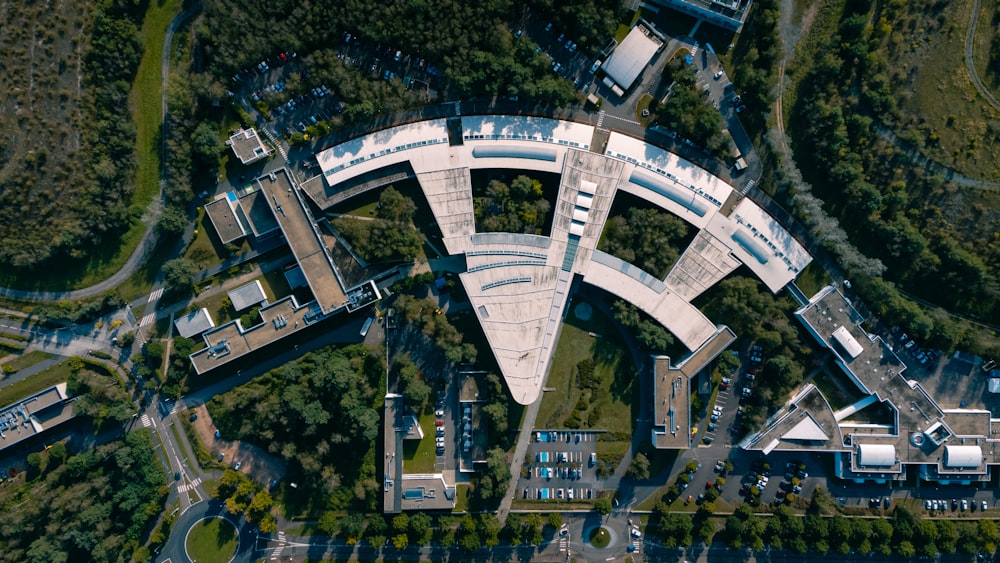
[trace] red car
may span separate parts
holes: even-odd
[[[442,420],[436,420],[435,422],[436,426],[444,426],[445,422]]]

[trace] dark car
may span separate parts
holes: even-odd
[[[174,475],[175,481],[179,481],[181,477],[181,475],[179,471],[177,473],[176,471]]]
[[[189,420],[193,422],[193,421],[197,420],[198,416],[197,414],[192,414],[189,418]]]

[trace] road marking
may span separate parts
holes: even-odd
[[[150,293],[147,302],[148,303],[152,302],[160,298],[164,291],[164,287],[162,287]]]
[[[183,493],[196,488],[202,482],[201,478],[197,478],[189,484],[179,485],[178,488],[178,493]]]
[[[150,418],[147,414],[143,414],[141,417],[141,422],[143,426],[144,427],[148,428],[148,427],[152,426],[152,422]]]
[[[607,115],[606,117],[617,119],[624,122],[636,125],[640,125],[639,122],[625,118],[613,115]],[[601,119],[600,118],[599,121],[598,125],[599,127],[601,123]]]
[[[597,122],[596,127],[601,127],[603,123],[603,121],[606,115],[606,112],[602,109],[599,113]]]
[[[139,328],[144,327],[154,322],[155,318],[155,313],[148,313],[142,318],[139,324]]]

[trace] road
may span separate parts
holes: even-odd
[[[965,47],[965,63],[971,80],[976,88],[989,105],[1000,112],[1000,102],[990,90],[982,81],[975,66],[974,56],[975,38],[978,26],[978,20],[981,9],[981,0],[974,0],[972,7],[967,31]]]

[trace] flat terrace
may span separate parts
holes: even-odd
[[[247,216],[250,227],[256,237],[260,237],[268,234],[278,229],[279,225],[273,213],[265,195],[262,190],[254,189],[248,193],[239,197],[238,202],[245,215]]]
[[[227,244],[245,236],[245,232],[238,222],[228,199],[228,194],[205,205],[204,209],[219,236],[222,243]]]
[[[324,314],[329,313],[346,305],[348,300],[339,275],[321,242],[321,238],[313,223],[303,202],[294,188],[286,170],[283,169],[257,179],[280,226],[316,300]]]
[[[244,329],[238,319],[220,326],[203,334],[207,347],[192,354],[190,358],[197,373],[203,373],[271,344],[275,341],[305,328],[324,317],[315,301],[300,306],[292,295],[260,309],[262,323]]]

